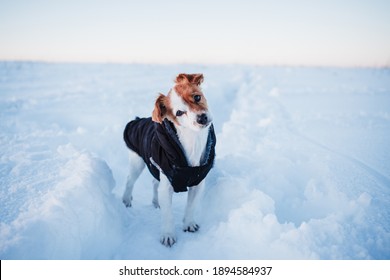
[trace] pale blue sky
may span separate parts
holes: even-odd
[[[241,0],[237,1],[221,0],[195,0],[191,1],[167,0],[156,1],[144,0],[0,0],[0,60],[25,60],[103,62],[190,63],[236,63],[294,65],[380,66],[390,66],[390,0],[385,0],[267,0]]]

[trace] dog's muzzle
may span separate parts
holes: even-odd
[[[202,113],[204,114],[197,115],[197,120],[196,120],[198,124],[205,126],[206,125],[210,122],[208,115],[206,113]]]

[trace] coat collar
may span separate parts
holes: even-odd
[[[189,166],[185,154],[183,146],[179,140],[175,126],[172,122],[165,118],[161,125],[159,123],[157,130],[157,136],[159,139],[160,144],[167,152],[172,153],[172,155],[177,160],[177,164],[175,161],[175,165],[180,166]],[[204,154],[201,160],[200,165],[204,165],[210,162],[211,150],[214,149],[216,143],[216,139],[213,125],[211,123],[209,130],[205,153]],[[211,160],[215,160],[213,158]]]

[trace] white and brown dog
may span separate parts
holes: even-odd
[[[131,207],[133,185],[146,165],[154,178],[154,188],[153,203],[156,208],[161,208],[162,214],[162,227],[161,244],[171,247],[176,241],[176,236],[174,230],[174,221],[172,211],[172,192],[188,192],[187,204],[185,209],[183,231],[196,232],[200,227],[194,220],[195,206],[204,185],[204,179],[214,164],[216,139],[212,122],[206,99],[200,87],[203,80],[203,74],[179,74],[176,78],[174,86],[167,95],[159,94],[151,118],[137,118],[127,124],[124,133],[124,139],[130,150],[130,172],[127,180],[126,189],[123,195],[123,202],[127,207]]]

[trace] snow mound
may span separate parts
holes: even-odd
[[[57,160],[63,164],[54,171],[56,177],[54,186],[48,186],[46,190],[38,196],[26,198],[25,207],[10,224],[2,223],[0,233],[2,258],[11,259],[70,259],[107,258],[113,246],[117,246],[114,240],[120,240],[120,234],[123,226],[117,218],[118,204],[111,192],[115,184],[111,171],[105,162],[85,152],[79,152],[71,144],[63,146],[59,146]],[[45,170],[36,170],[36,172],[45,172]],[[110,243],[105,242],[110,239]]]

